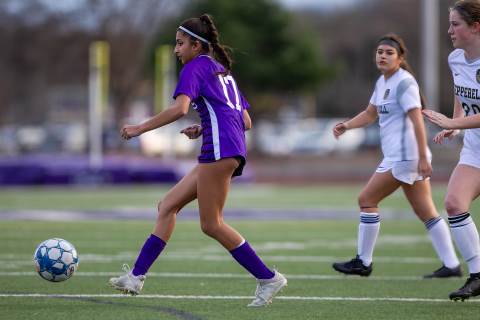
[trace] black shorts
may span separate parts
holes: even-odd
[[[241,176],[243,172],[243,168],[245,167],[246,163],[246,159],[242,156],[234,156],[236,157],[232,157],[237,160],[239,164],[237,168],[234,171],[232,175],[232,177]]]

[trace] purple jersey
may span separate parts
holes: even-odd
[[[243,110],[249,108],[249,104],[238,89],[234,78],[230,75],[220,75],[226,70],[223,66],[208,55],[200,55],[193,59],[184,66],[180,74],[178,83],[173,96],[174,99],[181,94],[185,94],[191,98],[193,108],[199,113],[201,120],[203,141],[202,142],[201,153],[198,159],[200,163],[213,162],[223,158],[240,157],[244,164],[246,156],[245,128],[243,118]]]

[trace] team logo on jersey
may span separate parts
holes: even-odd
[[[384,98],[384,100],[387,99],[388,95],[389,97],[390,89],[386,89],[385,93],[384,94],[383,100]],[[478,71],[477,74],[477,80],[479,76],[478,75]]]
[[[476,74],[476,79],[477,83],[480,83],[480,69],[477,69]]]
[[[389,114],[389,109],[388,111],[387,105],[381,105],[379,106],[378,107],[377,113],[378,112],[380,114]]]

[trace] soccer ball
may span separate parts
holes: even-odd
[[[78,258],[77,251],[71,243],[61,238],[53,238],[44,241],[35,249],[34,258],[35,268],[37,272],[43,279],[54,282],[59,282],[64,281],[70,278],[78,267]]]

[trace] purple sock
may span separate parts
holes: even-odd
[[[246,241],[242,245],[230,251],[231,254],[237,262],[241,265],[252,274],[255,278],[260,279],[270,279],[274,277],[274,272],[267,268],[266,266]]]
[[[145,275],[148,271],[151,266],[157,258],[167,244],[164,241],[155,235],[151,234],[149,238],[145,242],[138,256],[133,269],[131,273],[135,276],[141,275]]]

